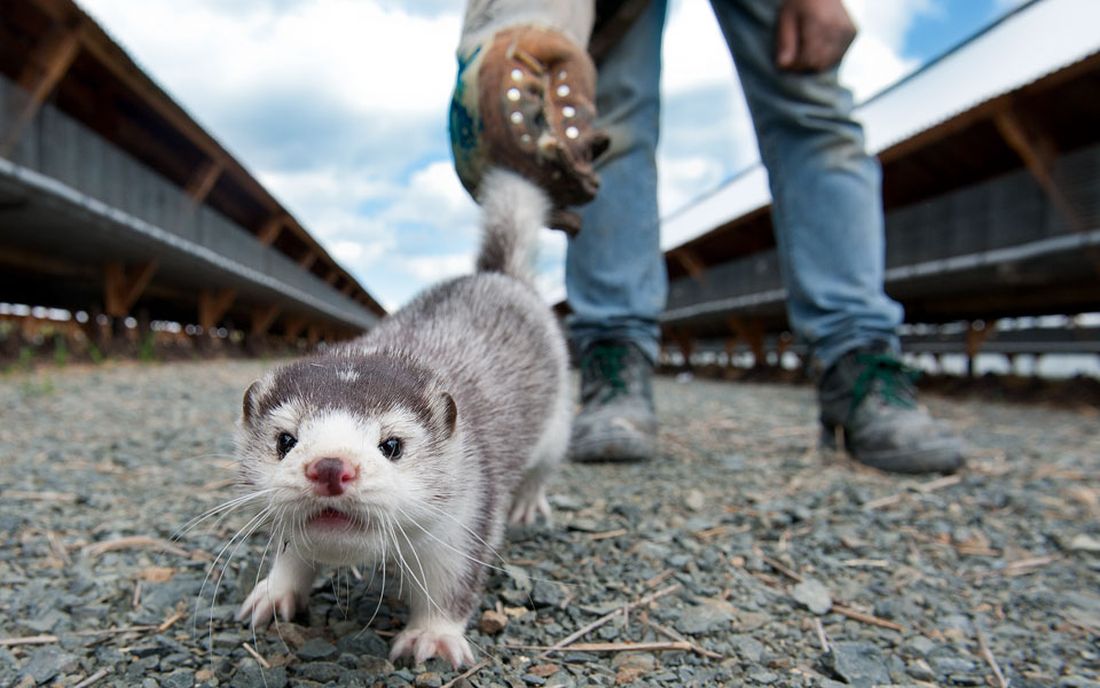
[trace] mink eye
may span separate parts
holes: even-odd
[[[291,433],[283,432],[278,435],[276,446],[279,457],[281,461],[297,443],[297,439]]]
[[[385,440],[378,445],[380,452],[388,459],[394,461],[401,457],[402,449],[402,445],[399,439],[392,437]]]

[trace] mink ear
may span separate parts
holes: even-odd
[[[452,396],[446,392],[439,393],[439,405],[441,408],[441,421],[440,425],[444,439],[449,439],[453,434],[456,428],[457,418],[457,406]]]
[[[257,396],[259,395],[261,384],[261,380],[256,380],[249,386],[244,395],[242,405],[242,417],[244,424],[251,425],[256,409]]]

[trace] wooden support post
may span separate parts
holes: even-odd
[[[280,311],[280,306],[276,304],[255,308],[252,313],[252,318],[250,334],[253,338],[261,337],[268,332],[278,316]]]
[[[767,360],[764,339],[764,332],[763,323],[757,319],[744,319],[733,315],[728,320],[729,325],[737,337],[744,339],[752,351],[754,359],[753,368],[766,366]]]
[[[198,305],[198,323],[205,333],[209,333],[225,315],[228,311],[236,297],[236,290],[229,288],[215,291],[206,289],[200,291]]]
[[[967,377],[973,377],[975,372],[975,359],[984,343],[994,334],[995,330],[996,320],[986,322],[979,321],[970,323],[967,331],[965,340],[967,360],[966,367],[966,373]]]
[[[1052,141],[1033,126],[1026,126],[1017,113],[1009,107],[997,113],[992,120],[1002,137],[1023,161],[1033,177],[1045,193],[1050,201],[1074,231],[1083,231],[1086,226],[1080,214],[1063,192],[1053,175],[1053,168],[1056,152]]]
[[[315,348],[320,341],[321,335],[320,327],[315,324],[308,325],[307,334],[307,340],[311,349]]]
[[[269,219],[261,228],[256,237],[263,246],[271,246],[278,237],[286,223],[287,219],[285,215],[280,214]]]
[[[736,348],[742,338],[738,335],[725,338],[724,348],[726,359],[726,365],[729,367],[733,367],[733,358],[736,352]]]
[[[18,79],[18,85],[30,93],[28,99],[19,112],[15,114],[12,121],[0,142],[0,156],[7,157],[12,151],[26,128],[38,113],[42,105],[65,76],[80,50],[80,26],[68,25],[57,25],[33,51],[23,72]]]
[[[185,189],[186,194],[190,197],[195,206],[201,205],[220,177],[224,169],[224,162],[220,160],[209,160],[199,167],[188,182]]]
[[[148,285],[157,269],[157,260],[151,260],[147,262],[129,269],[120,262],[109,263],[105,268],[105,310],[109,316],[117,318],[126,317],[134,304]]]
[[[790,349],[793,343],[793,336],[788,332],[782,332],[777,339],[776,348],[776,368],[783,369],[783,359],[785,355]]]
[[[684,360],[684,366],[689,370],[693,368],[692,358],[694,353],[695,341],[691,334],[684,330],[678,330],[675,334],[676,341]]]
[[[297,342],[306,325],[306,318],[299,316],[288,316],[285,320],[285,328],[284,337],[288,342],[293,344]]]

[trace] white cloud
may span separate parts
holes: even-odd
[[[903,57],[902,48],[907,33],[915,19],[922,14],[932,14],[942,11],[930,0],[892,0],[886,3],[879,0],[846,0],[846,6],[859,28],[859,33],[843,63],[840,74],[842,81],[850,87],[858,100],[864,99],[899,79],[918,65],[917,60]]]
[[[407,259],[405,269],[410,273],[426,283],[431,283],[459,275],[470,273],[473,268],[473,256],[468,253],[446,255],[422,256]]]
[[[445,109],[453,79],[454,50],[460,27],[458,9],[429,16],[409,14],[398,5],[356,0],[320,0],[283,5],[256,2],[236,7],[221,0],[196,0],[184,3],[167,0],[84,0],[83,5],[115,35],[120,36],[155,76],[200,113],[216,111],[222,99],[254,96],[274,86],[298,86],[304,94],[321,91],[360,114],[402,112],[437,113]]]
[[[192,0],[81,0],[84,5],[145,69],[257,175],[320,242],[388,308],[401,303],[430,281],[469,270],[477,242],[477,210],[452,171],[445,132],[462,4],[432,0],[409,3],[396,0]],[[673,0],[664,42],[663,111],[659,198],[665,214],[717,185],[756,157],[755,137],[728,51],[708,4],[697,0]],[[876,91],[914,66],[900,54],[905,32],[917,13],[935,11],[931,0],[847,0],[862,31],[841,72],[860,97]],[[560,295],[565,242],[559,234],[544,235],[537,284],[544,294]]]

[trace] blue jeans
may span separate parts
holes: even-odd
[[[712,6],[736,64],[756,130],[761,156],[769,175],[779,262],[788,294],[787,311],[792,330],[812,351],[815,364],[825,368],[850,349],[874,342],[885,342],[897,350],[896,328],[902,319],[902,307],[883,293],[884,231],[880,191],[881,175],[877,161],[865,153],[862,128],[851,119],[851,93],[838,84],[836,70],[816,75],[789,74],[774,67],[774,28],[780,0],[712,0]],[[597,100],[601,126],[608,128],[613,144],[600,162],[601,190],[595,201],[578,209],[583,219],[583,229],[569,244],[566,263],[566,288],[573,314],[568,325],[578,351],[601,339],[623,339],[637,344],[653,361],[658,356],[658,317],[666,304],[667,276],[660,246],[655,151],[658,138],[661,35],[666,14],[666,0],[651,0],[645,12],[600,63]]]

